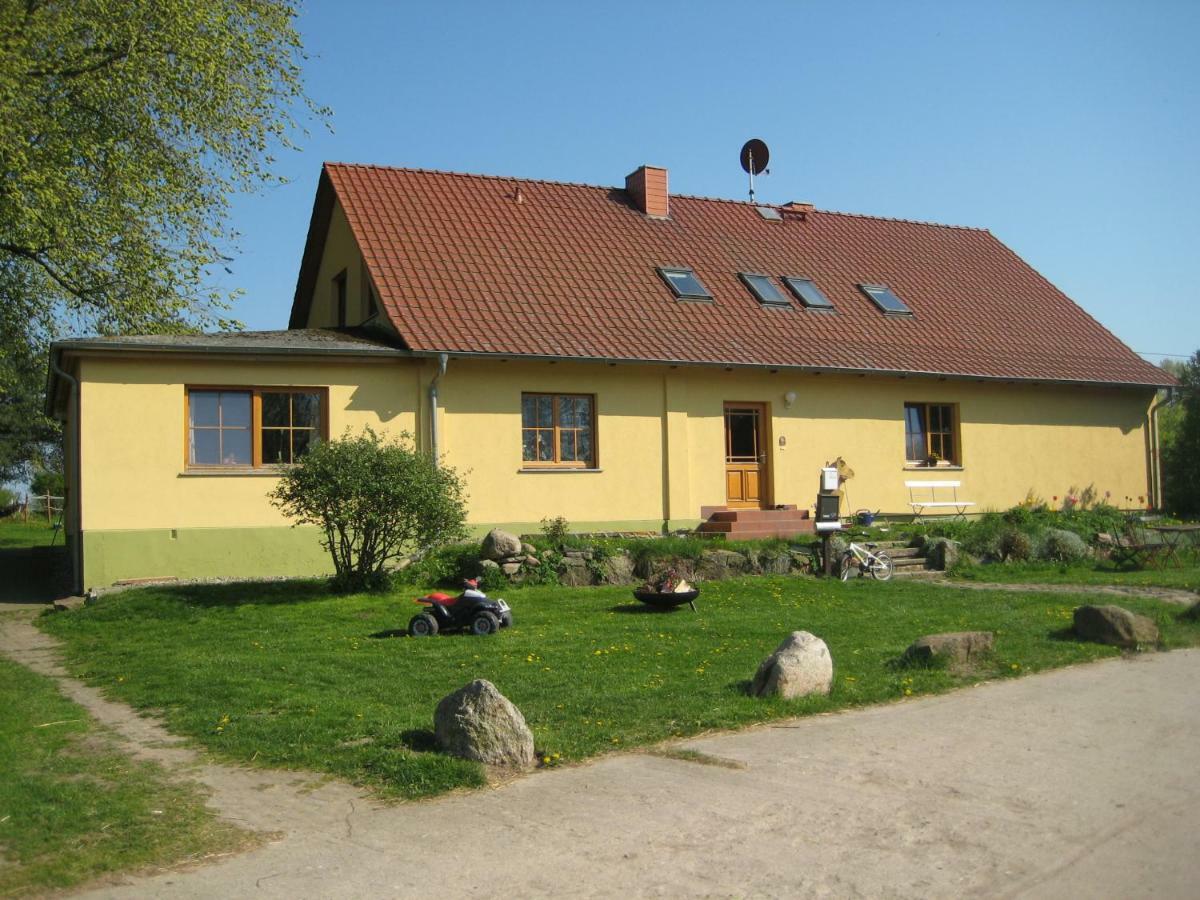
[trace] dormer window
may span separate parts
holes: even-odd
[[[790,306],[788,300],[776,286],[769,276],[751,273],[738,273],[739,277],[761,303],[767,306],[781,306],[786,307]]]
[[[909,316],[913,315],[912,310],[889,288],[883,285],[859,284],[858,286],[886,315]]]
[[[677,298],[687,300],[712,301],[712,294],[704,287],[691,268],[678,268],[658,267],[657,272],[669,286]]]
[[[791,291],[801,302],[807,308],[834,311],[833,305],[811,279],[792,276],[784,276],[783,280]]]

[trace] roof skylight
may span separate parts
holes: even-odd
[[[807,308],[815,309],[834,310],[833,305],[811,279],[792,276],[784,276],[783,280],[791,291],[803,304]]]
[[[690,268],[659,267],[657,271],[674,293],[677,298],[692,300],[711,300],[712,296]]]
[[[870,284],[858,284],[859,288],[887,315],[912,315],[912,310],[893,292],[887,286]]]
[[[739,277],[762,304],[772,306],[789,306],[788,300],[776,286],[769,276],[752,273],[738,273]]]

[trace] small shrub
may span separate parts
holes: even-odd
[[[1091,555],[1087,545],[1079,535],[1072,531],[1055,528],[1046,529],[1041,541],[1040,552],[1041,558],[1052,561],[1067,562],[1086,558]]]
[[[568,520],[562,516],[558,516],[552,519],[544,517],[541,521],[541,530],[546,546],[551,549],[562,550],[567,540],[570,526]]]
[[[1022,531],[1010,528],[1001,535],[999,544],[1000,558],[1005,561],[1023,562],[1029,560],[1033,555],[1033,543],[1029,535]]]
[[[439,585],[459,588],[463,579],[475,577],[479,574],[479,545],[473,542],[451,544],[435,548],[405,568],[395,572],[392,581],[397,584]]]
[[[465,536],[465,505],[463,482],[452,468],[437,466],[431,456],[416,449],[409,434],[401,434],[398,441],[385,440],[368,427],[361,433],[317,444],[295,465],[285,471],[269,496],[272,503],[299,524],[315,524],[323,530],[322,543],[333,559],[335,573],[333,589],[346,592],[387,587],[387,565],[405,553],[422,552]]]

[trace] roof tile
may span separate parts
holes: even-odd
[[[325,173],[343,206],[387,313],[407,345],[416,350],[744,365],[785,366],[1149,385],[1171,384],[1171,377],[1143,360],[986,230],[824,211],[765,220],[750,203],[672,195],[669,219],[649,218],[634,207],[624,189],[452,173],[330,163]],[[836,312],[764,308],[737,278],[738,271],[810,277],[834,305]],[[657,266],[691,266],[713,295],[713,303],[679,302],[655,272]],[[856,286],[860,283],[886,283],[911,307],[912,317],[884,316]]]

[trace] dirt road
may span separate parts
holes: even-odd
[[[380,807],[344,785],[306,786],[295,776],[198,764],[193,774],[212,787],[214,806],[251,827],[279,831],[280,838],[253,852],[188,871],[129,878],[86,894],[95,897],[432,897],[628,896],[947,897],[1195,897],[1200,877],[1200,651],[1178,651],[1074,668],[861,711],[793,721],[679,744],[725,766],[643,754],[621,754],[584,766],[534,774],[495,789],[422,803]],[[48,668],[47,647],[26,644],[25,653]]]

